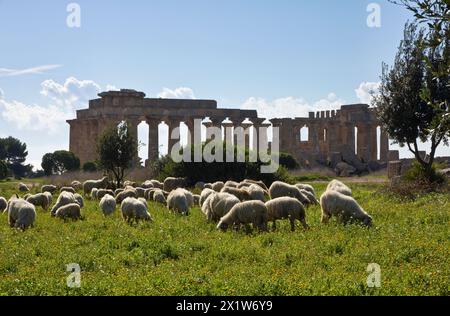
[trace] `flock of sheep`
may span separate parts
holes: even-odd
[[[268,189],[263,182],[248,179],[241,182],[232,181],[211,183],[198,182],[195,187],[202,194],[196,195],[185,188],[185,179],[168,177],[163,183],[156,180],[148,180],[140,185],[126,180],[122,188],[114,190],[107,189],[110,184],[107,177],[97,180],[89,180],[82,183],[73,180],[70,187],[57,188],[53,185],[43,185],[40,193],[32,195],[25,184],[19,184],[19,191],[26,194],[21,198],[17,193],[8,200],[0,196],[0,212],[7,212],[9,225],[16,228],[25,229],[33,226],[36,219],[36,207],[41,207],[45,212],[51,207],[50,213],[52,217],[77,220],[82,218],[81,211],[84,206],[84,198],[98,201],[99,208],[105,216],[111,216],[119,206],[124,221],[129,223],[143,221],[153,221],[148,206],[148,201],[164,204],[172,213],[188,215],[195,205],[199,206],[207,221],[217,223],[217,229],[226,230],[231,227],[239,229],[242,224],[247,228],[249,224],[260,231],[268,231],[268,222],[272,222],[272,228],[276,230],[276,221],[286,219],[290,221],[291,230],[295,231],[295,221],[298,220],[305,229],[309,228],[306,221],[305,208],[314,204],[319,204],[313,186],[306,184],[291,185],[277,180]],[[366,213],[352,196],[352,190],[337,179],[329,183],[327,188],[320,198],[322,213],[321,223],[326,223],[332,215],[344,222],[357,221],[367,226],[372,226],[372,217]],[[53,194],[60,192],[52,208]],[[76,192],[82,189],[84,196]]]

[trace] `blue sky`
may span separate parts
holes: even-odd
[[[342,0],[225,0],[107,1],[103,0],[75,1],[81,7],[81,28],[69,28],[66,24],[68,1],[44,0],[38,1],[0,0],[0,100],[0,136],[13,135],[27,142],[30,152],[30,161],[37,165],[45,152],[68,147],[68,125],[63,122],[62,116],[73,116],[73,110],[86,107],[88,98],[94,98],[96,93],[109,87],[138,89],[150,96],[167,95],[161,93],[165,87],[171,96],[187,97],[176,88],[188,87],[188,97],[218,99],[220,107],[256,107],[262,116],[293,114],[292,109],[299,115],[309,110],[335,106],[339,104],[360,102],[364,97],[364,88],[379,81],[382,61],[392,63],[405,23],[410,16],[406,10],[384,1]],[[367,27],[367,5],[374,2],[381,6],[381,28]],[[10,70],[32,69],[24,74],[16,74]],[[443,148],[443,154],[450,154],[448,148]],[[54,114],[45,114],[49,108]],[[360,95],[354,91],[360,87]]]

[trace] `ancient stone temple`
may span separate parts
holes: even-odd
[[[138,126],[143,121],[149,125],[148,146],[148,155],[149,161],[157,160],[159,153],[159,140],[158,127],[161,122],[165,122],[169,128],[169,136],[174,128],[184,122],[190,131],[199,130],[200,126],[194,126],[195,122],[206,125],[207,131],[211,127],[243,127],[246,132],[246,147],[255,148],[256,144],[250,144],[249,131],[255,133],[263,131],[271,126],[279,127],[280,151],[293,154],[298,160],[312,163],[329,159],[338,159],[353,156],[364,162],[381,160],[386,162],[389,148],[388,135],[381,131],[372,109],[364,104],[346,105],[337,110],[308,113],[310,117],[294,118],[279,118],[268,121],[259,117],[256,110],[247,110],[218,108],[216,100],[194,100],[145,98],[145,93],[132,90],[121,90],[99,93],[100,98],[89,101],[89,108],[77,111],[75,119],[66,121],[70,124],[70,150],[80,158],[81,163],[96,160],[96,140],[108,125],[126,121],[136,139]],[[169,138],[168,143],[169,149],[178,141]],[[226,140],[231,142],[232,134],[225,132],[224,136]],[[201,123],[206,118],[210,119]]]

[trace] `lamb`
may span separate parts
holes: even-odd
[[[71,182],[71,187],[75,189],[76,190],[77,190],[81,189],[82,185],[83,184],[79,181],[75,180]]]
[[[200,197],[199,204],[201,208],[202,206],[210,194],[215,193],[215,191],[213,190],[208,188],[204,188],[206,189],[203,189],[200,195]]]
[[[224,186],[224,182],[220,181],[218,181],[212,184],[212,189],[217,192],[220,192]]]
[[[74,194],[75,193],[75,189],[72,187],[61,187],[60,189],[60,193],[66,191],[64,192],[69,192]]]
[[[7,206],[7,201],[4,197],[0,197],[0,213],[4,212],[6,210]]]
[[[7,204],[8,218],[8,222],[11,227],[18,228],[24,230],[28,228],[33,226],[36,219],[36,213],[34,205],[20,198],[16,194],[16,196],[11,197]]]
[[[55,216],[57,210],[61,207],[65,205],[76,203],[77,205],[77,202],[73,194],[69,192],[61,192],[57,199],[56,204],[52,207],[51,211],[51,215],[54,216]]]
[[[86,195],[90,194],[93,188],[101,189],[102,188],[107,188],[108,184],[108,177],[103,177],[102,179],[98,180],[88,180],[83,183],[83,190],[85,195]]]
[[[320,202],[322,210],[322,214],[321,223],[327,223],[329,219],[333,215],[341,219],[344,224],[345,224],[353,220],[360,221],[363,225],[370,226],[372,225],[372,217],[363,210],[353,197],[346,195],[334,190],[326,190],[320,198]]]
[[[180,214],[189,215],[189,203],[186,195],[183,191],[179,190],[174,190],[169,193],[167,200],[167,208],[172,211]]]
[[[219,192],[224,193],[228,193],[234,195],[241,201],[247,201],[252,200],[252,199],[248,191],[244,189],[240,189],[231,187],[223,187],[221,191]]]
[[[50,206],[48,196],[42,193],[39,193],[34,195],[30,195],[24,199],[35,206],[40,206],[45,211],[47,211],[49,207]]]
[[[184,188],[186,184],[186,182],[185,178],[181,178],[167,177],[164,181],[163,190],[169,192],[174,190],[178,188]]]
[[[116,201],[114,197],[109,194],[107,194],[103,196],[99,204],[100,208],[105,216],[111,215],[115,211],[116,207]]]
[[[240,203],[239,199],[235,196],[231,194],[225,193],[217,193],[210,195],[204,205],[204,207],[202,210],[206,216],[208,221],[212,221],[217,222],[231,210],[234,205]]]
[[[267,208],[263,202],[259,201],[246,201],[234,205],[231,209],[226,215],[221,218],[217,226],[217,229],[221,229],[223,231],[227,230],[230,225],[252,224],[253,225],[253,229],[257,228],[261,231],[267,231],[268,212]]]
[[[84,200],[82,196],[80,194],[76,193],[74,194],[74,198],[76,202],[76,203],[80,205],[80,208],[83,208],[84,206]]]
[[[60,218],[65,220],[69,218],[75,220],[82,219],[80,205],[77,203],[71,203],[62,206],[58,208],[53,216],[59,218]]]
[[[266,192],[263,188],[256,184],[251,184],[247,189],[247,191],[249,195],[251,200],[259,200],[263,202],[267,201],[266,200],[266,195],[265,197]]]
[[[309,199],[303,194],[300,191],[296,186],[292,185],[280,181],[276,181],[270,186],[269,190],[269,194],[271,199],[275,199],[275,198],[287,196],[289,197],[293,197],[300,201],[303,205],[309,205],[310,203]]]
[[[311,185],[307,184],[298,183],[294,185],[301,190],[305,190],[308,191],[316,197],[316,194],[314,189]]]
[[[326,191],[331,190],[332,190],[336,191],[340,193],[351,197],[352,195],[352,190],[347,186],[345,184],[338,180],[332,180],[328,185]]]
[[[281,219],[289,219],[291,227],[291,231],[295,231],[295,220],[300,221],[304,228],[304,229],[308,229],[309,227],[306,222],[304,206],[300,203],[297,199],[289,197],[279,197],[281,198],[276,198],[265,203],[268,211],[268,221],[273,222],[273,230],[277,229],[276,228],[276,220]]]
[[[57,190],[57,186],[53,185],[43,185],[41,188],[41,193],[43,193],[48,192],[52,194]]]
[[[121,204],[126,198],[130,197],[137,198],[137,195],[135,190],[127,189],[118,194],[115,198],[117,204]]]
[[[127,197],[122,201],[121,206],[121,210],[123,219],[130,224],[134,220],[137,224],[141,220],[148,221],[152,221],[152,218],[148,210],[147,204],[141,200],[131,197]]]
[[[22,183],[19,183],[18,186],[18,190],[21,192],[28,192],[30,191],[26,184]]]
[[[96,191],[95,198],[95,199],[100,200],[107,194],[114,196],[114,191],[113,191],[109,189],[99,189]]]
[[[156,203],[166,204],[167,202],[162,190],[158,189],[153,193],[153,201],[158,202]]]

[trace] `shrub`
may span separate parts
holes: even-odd
[[[295,169],[299,167],[299,163],[298,162],[291,154],[285,153],[280,153],[279,157],[279,161],[280,165],[290,170],[291,169]]]
[[[2,180],[6,178],[8,174],[8,170],[7,165],[4,161],[0,161],[0,180]]]
[[[97,164],[95,162],[89,161],[83,164],[82,168],[84,172],[96,172],[98,169]]]

